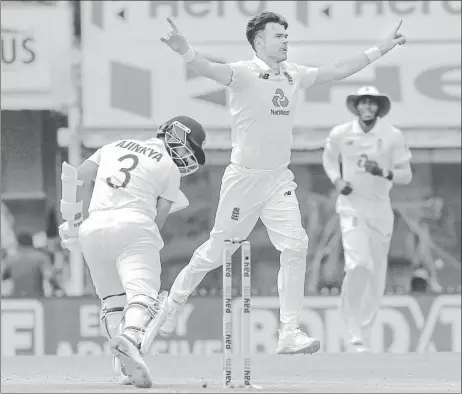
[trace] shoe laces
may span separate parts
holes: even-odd
[[[286,330],[291,333],[294,337],[302,336],[306,336],[306,334],[298,327],[300,326],[296,326],[296,327],[287,328]]]
[[[306,334],[302,331],[301,330],[299,327],[297,327],[293,329],[293,335],[296,336],[306,336]]]

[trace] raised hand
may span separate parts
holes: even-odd
[[[189,45],[186,39],[179,30],[176,25],[171,18],[167,18],[171,28],[168,32],[166,37],[161,37],[160,40],[169,46],[173,50],[181,55],[187,52],[189,48]]]
[[[403,21],[401,19],[400,21],[385,38],[379,46],[379,48],[382,54],[383,55],[392,49],[397,45],[402,45],[406,44],[407,41],[405,35],[401,34],[399,31]]]

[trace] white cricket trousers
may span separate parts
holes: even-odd
[[[357,340],[370,340],[372,326],[382,303],[386,282],[389,249],[393,228],[394,218],[392,209],[389,202],[372,203],[364,202],[353,204],[353,208],[339,211],[345,262],[345,275],[342,285],[340,310],[342,318],[346,325],[350,341]]]
[[[125,293],[128,301],[136,294],[142,294],[157,298],[160,287],[161,266],[159,253],[163,246],[163,242],[156,224],[150,217],[138,212],[129,209],[125,210],[92,212],[80,227],[79,232],[80,247],[90,271],[91,277],[98,297],[102,300],[106,298]]]
[[[222,181],[219,201],[214,226],[207,241],[196,249],[189,263],[177,276],[170,293],[177,302],[183,303],[203,279],[207,273],[221,265],[224,240],[234,238],[246,239],[260,218],[266,227],[270,240],[277,250],[281,252],[278,279],[278,289],[280,301],[280,319],[283,324],[298,324],[298,319],[303,307],[306,260],[308,245],[308,237],[302,225],[299,206],[295,193],[296,186],[293,173],[287,168],[276,170],[253,170],[231,163],[226,169]]]

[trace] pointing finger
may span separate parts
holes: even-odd
[[[176,25],[170,17],[168,17],[167,20],[171,26],[173,28],[174,32],[178,33],[179,31]]]

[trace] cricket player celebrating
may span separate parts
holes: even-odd
[[[329,65],[313,68],[286,62],[288,50],[288,23],[281,15],[270,12],[261,12],[247,23],[246,36],[255,53],[254,59],[228,64],[219,64],[208,60],[190,46],[173,21],[168,19],[171,29],[166,37],[161,37],[162,41],[181,56],[191,69],[203,76],[229,87],[232,122],[232,148],[231,163],[224,172],[215,223],[208,240],[195,251],[189,264],[180,272],[173,285],[168,299],[169,315],[161,330],[164,334],[173,332],[186,299],[202,280],[207,273],[221,264],[224,240],[235,238],[246,239],[260,217],[266,227],[271,241],[280,253],[280,268],[278,276],[278,289],[280,301],[280,327],[277,354],[290,354],[302,352],[313,353],[320,349],[320,341],[309,337],[299,329],[299,319],[303,304],[308,237],[302,225],[299,207],[295,193],[296,185],[293,174],[288,168],[291,156],[293,120],[299,91],[320,83],[341,80],[361,70],[399,44],[405,43],[405,37],[398,33],[399,25],[376,47]]]
[[[205,131],[199,123],[188,117],[180,116],[170,120],[160,127],[158,136],[145,141],[128,139],[103,146],[76,169],[63,162],[61,211],[63,219],[68,220],[59,228],[64,247],[71,248],[79,244],[89,268],[96,292],[102,302],[101,325],[104,333],[110,341],[111,349],[114,354],[114,369],[122,374],[121,384],[131,383],[139,387],[149,387],[153,384],[150,372],[141,356],[147,353],[160,325],[167,315],[162,316],[162,299],[159,295],[161,267],[159,253],[164,245],[160,233],[169,213],[187,207],[189,203],[180,190],[180,177],[192,174],[206,161],[202,146],[205,139]],[[77,228],[82,219],[81,184],[95,181],[89,209],[89,217]]]
[[[327,174],[339,193],[335,209],[339,215],[345,259],[345,275],[342,287],[340,312],[347,327],[350,343],[357,352],[365,352],[370,350],[369,344],[372,325],[379,309],[385,289],[389,247],[393,228],[394,218],[389,195],[393,183],[407,184],[413,179],[410,164],[411,154],[405,143],[402,132],[383,120],[390,110],[390,101],[388,97],[379,93],[375,87],[367,86],[347,98],[347,107],[358,119],[333,128],[327,140],[323,155],[323,166]]]

